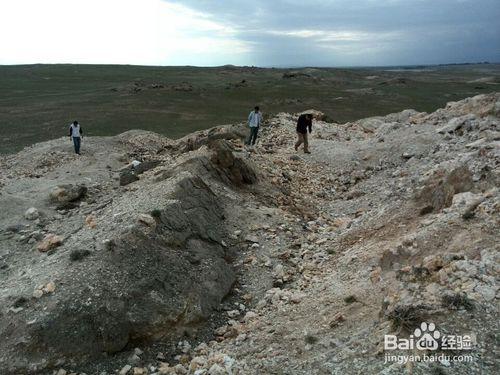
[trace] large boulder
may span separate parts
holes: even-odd
[[[40,215],[38,210],[34,207],[31,207],[27,209],[24,214],[25,219],[30,220],[34,220],[38,219]]]
[[[46,252],[56,247],[60,246],[63,242],[63,237],[50,233],[45,236],[41,242],[37,245],[37,249],[41,252]]]
[[[120,170],[119,175],[119,181],[121,186],[125,186],[129,184],[139,180],[138,176],[145,172],[154,168],[160,164],[160,161],[156,160],[146,160],[142,162],[136,160]]]
[[[249,162],[242,159],[234,154],[233,149],[227,141],[220,140],[216,140],[209,145],[213,152],[211,160],[216,166],[222,170],[232,183],[237,185],[248,184],[254,184],[257,180],[257,176],[252,166],[250,166]]]
[[[467,114],[462,116],[451,119],[447,124],[439,128],[436,132],[444,134],[447,133],[451,133],[456,132],[464,127],[470,127],[471,122],[475,120],[476,116],[473,114]]]
[[[132,168],[125,168],[119,172],[119,180],[120,186],[124,186],[129,185],[129,184],[139,180],[138,176]]]
[[[140,174],[139,175],[156,167],[160,164],[160,161],[156,160],[146,160],[134,166],[134,170],[136,174]]]
[[[63,185],[58,185],[52,189],[49,195],[50,200],[58,206],[58,208],[68,208],[73,206],[86,195],[87,191],[87,187],[83,184],[65,184]]]
[[[461,166],[447,173],[448,172],[442,170],[438,171],[426,181],[423,188],[416,193],[416,201],[421,214],[425,214],[433,212],[438,212],[444,208],[451,206],[454,194],[470,191],[473,186],[472,174],[466,166]]]
[[[223,126],[214,128],[193,133],[185,137],[178,141],[178,146],[174,149],[182,153],[197,150],[203,146],[208,145],[218,140],[226,140],[243,141],[248,135],[248,128],[242,124],[237,124],[239,125]]]

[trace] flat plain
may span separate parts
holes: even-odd
[[[224,66],[211,68],[90,65],[44,65],[0,66],[0,154],[14,153],[29,145],[66,135],[68,123],[76,119],[81,123],[87,135],[115,135],[131,129],[151,130],[172,138],[178,138],[197,130],[220,125],[245,121],[248,112],[258,103],[265,114],[270,115],[280,112],[297,112],[312,108],[325,112],[331,122],[343,123],[370,116],[383,115],[411,108],[421,111],[431,112],[449,102],[484,93],[498,91],[500,84],[500,64],[430,66],[369,68],[311,68],[287,69]]]

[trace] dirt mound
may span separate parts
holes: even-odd
[[[96,144],[97,149],[86,157],[73,159],[72,163],[84,162],[86,172],[95,171],[87,181],[77,170],[65,175],[63,180],[57,178],[67,167],[66,163],[54,164],[52,171],[35,181],[27,165],[11,164],[10,171],[20,176],[18,180],[9,180],[7,192],[3,191],[2,202],[13,201],[19,206],[33,206],[20,215],[9,215],[16,206],[7,206],[1,222],[5,224],[1,240],[2,283],[5,287],[0,295],[3,307],[0,328],[2,338],[0,364],[2,372],[37,372],[60,363],[87,363],[101,359],[104,353],[116,353],[128,347],[161,339],[168,341],[199,330],[230,290],[235,280],[235,274],[228,260],[233,256],[223,240],[228,236],[225,218],[225,204],[207,183],[238,185],[255,183],[256,174],[225,140],[211,141],[211,148],[181,155],[178,162],[172,162],[170,155],[157,155],[170,142],[152,133],[128,132],[117,137],[120,145],[114,150],[122,161],[139,158],[112,172],[106,162],[98,157],[101,145],[106,150],[106,142]],[[133,179],[123,186],[125,171],[135,174]],[[207,162],[203,169],[199,168],[199,160],[203,157]],[[26,196],[21,189],[29,185],[31,190]],[[12,244],[19,241],[18,234],[24,238],[10,251]],[[11,224],[13,219],[27,224]],[[43,144],[30,152],[46,148]]]
[[[35,369],[39,366],[50,366],[65,358],[81,361],[105,352],[112,353],[122,350],[125,346],[161,338],[175,337],[187,330],[192,330],[205,320],[229,291],[234,281],[234,274],[225,259],[226,252],[220,242],[224,235],[223,216],[217,198],[206,184],[197,177],[186,176],[154,189],[161,197],[154,206],[142,207],[129,215],[154,212],[154,219],[147,223],[129,216],[122,225],[114,223],[113,213],[122,209],[124,203],[117,200],[99,217],[98,233],[101,243],[83,233],[74,233],[75,242],[70,240],[52,261],[56,262],[57,268],[42,261],[32,267],[31,273],[55,280],[56,290],[32,301],[28,290],[13,288],[3,301],[6,306],[22,299],[26,300],[18,314],[6,316],[2,321],[2,368],[12,370],[17,367]],[[62,260],[61,255],[83,249],[91,252],[82,262],[72,263],[66,255]],[[25,341],[18,342],[20,332],[9,327],[21,327]],[[15,282],[16,275],[10,274],[8,284]],[[24,321],[30,321],[30,325],[24,326]],[[16,355],[9,354],[12,349]]]

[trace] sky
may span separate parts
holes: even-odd
[[[142,65],[183,65],[214,66],[227,64],[265,66],[378,66],[476,62],[483,61],[500,62],[500,0],[256,0],[250,1],[220,0],[0,0],[0,64],[63,63],[127,64]]]

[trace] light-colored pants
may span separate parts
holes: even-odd
[[[304,152],[308,152],[308,134],[306,133],[301,133],[297,132],[298,139],[295,145],[295,149],[299,149],[297,148],[302,144],[304,144]]]

